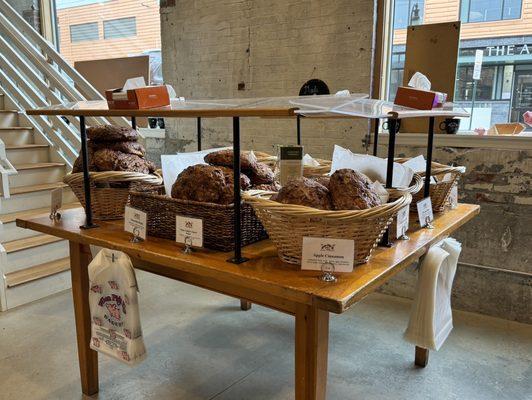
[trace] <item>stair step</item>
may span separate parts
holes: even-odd
[[[34,236],[27,238],[11,241],[2,244],[7,254],[15,253],[16,252],[29,249],[40,246],[60,241],[64,239],[53,236],[44,234],[42,235]]]
[[[4,142],[6,146],[21,145],[30,144],[34,142],[34,134],[33,127],[0,127],[0,139]]]
[[[30,282],[60,273],[69,269],[70,269],[70,260],[68,257],[38,265],[18,271],[9,273],[5,275],[5,279],[7,287],[10,288],[26,283]]]
[[[15,110],[0,110],[0,127],[16,127],[20,125],[19,120],[19,112]]]
[[[10,193],[13,197],[13,195],[29,193],[52,190],[58,188],[64,188],[69,186],[62,182],[54,182],[56,183],[51,183],[32,185],[18,187],[10,189]]]
[[[7,224],[16,221],[16,219],[28,218],[37,215],[47,213],[50,211],[50,206],[41,208],[23,211],[0,215],[0,223]],[[60,210],[66,210],[68,209],[81,207],[80,202],[71,202],[73,203],[63,204]]]
[[[41,148],[47,148],[50,146],[46,144],[24,144],[22,145],[6,145],[6,151],[10,151],[9,150],[13,151],[22,150],[31,150]]]
[[[16,164],[14,165],[15,169],[20,170],[27,170],[40,169],[58,167],[63,167],[67,164],[63,163],[57,162],[41,162],[39,163],[34,163]]]

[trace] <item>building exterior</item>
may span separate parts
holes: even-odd
[[[159,5],[157,0],[57,0],[57,17],[59,33],[59,45],[62,56],[71,63],[78,61],[123,57],[156,51],[160,51],[161,41],[160,28]]]
[[[413,24],[426,24],[461,20],[462,24],[456,87],[454,101],[470,107],[474,96],[475,100],[474,109],[477,127],[488,127],[495,123],[522,121],[522,113],[532,109],[532,0],[395,0],[393,47],[390,81],[389,97],[393,98],[397,85],[402,83],[406,37],[406,26]],[[481,75],[478,81],[473,80],[473,68],[476,50],[481,50],[483,57]]]

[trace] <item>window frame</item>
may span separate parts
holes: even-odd
[[[500,0],[501,4],[501,8],[500,11],[501,17],[498,19],[483,21],[470,21],[471,4],[473,0],[460,0],[459,13],[459,18],[461,22],[465,24],[474,23],[485,23],[506,21],[517,20],[521,19],[523,15],[523,0],[520,0],[519,16],[514,18],[504,18],[505,3],[509,0]],[[467,4],[467,10],[464,10],[464,5]]]

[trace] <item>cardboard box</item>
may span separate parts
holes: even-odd
[[[404,86],[400,86],[397,91],[394,103],[403,106],[423,110],[430,110],[435,107],[442,106],[446,99],[447,95],[443,93],[432,91],[426,91]]]
[[[503,124],[495,124],[488,130],[487,135],[517,135],[526,129],[525,125],[521,123],[505,123]]]
[[[170,100],[167,87],[163,85],[164,86],[147,86],[128,90],[124,92],[122,88],[106,90],[105,94],[108,104],[109,109],[147,109],[168,106],[170,105]]]

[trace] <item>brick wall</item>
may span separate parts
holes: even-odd
[[[175,0],[161,5],[161,17],[163,72],[166,81],[174,86],[179,95],[189,98],[217,98],[297,95],[302,85],[309,79],[318,78],[326,82],[332,92],[346,88],[353,92],[369,93],[371,80],[374,4],[373,0],[282,0]],[[317,121],[305,120],[302,124],[303,143],[307,151],[318,157],[330,157],[335,143],[358,150],[362,150],[362,139],[368,128],[367,121]],[[241,124],[243,147],[272,152],[275,145],[296,143],[296,126],[294,120],[280,120],[242,119]],[[195,121],[167,121],[166,153],[196,149]],[[204,120],[204,147],[231,144],[231,122],[227,119]]]
[[[459,201],[481,205],[480,215],[458,230],[454,236],[464,244],[453,289],[453,307],[532,324],[532,267],[530,263],[530,244],[532,240],[532,215],[531,211],[532,195],[530,184],[532,177],[532,152],[528,150],[518,150],[438,147],[434,152],[435,160],[444,164],[462,165],[467,168],[466,174],[459,182]],[[412,297],[417,279],[417,271],[411,267],[390,280],[382,289],[386,293],[406,297]],[[397,146],[399,156],[414,156],[427,153],[424,146]],[[380,154],[385,154],[386,146],[381,146]]]

